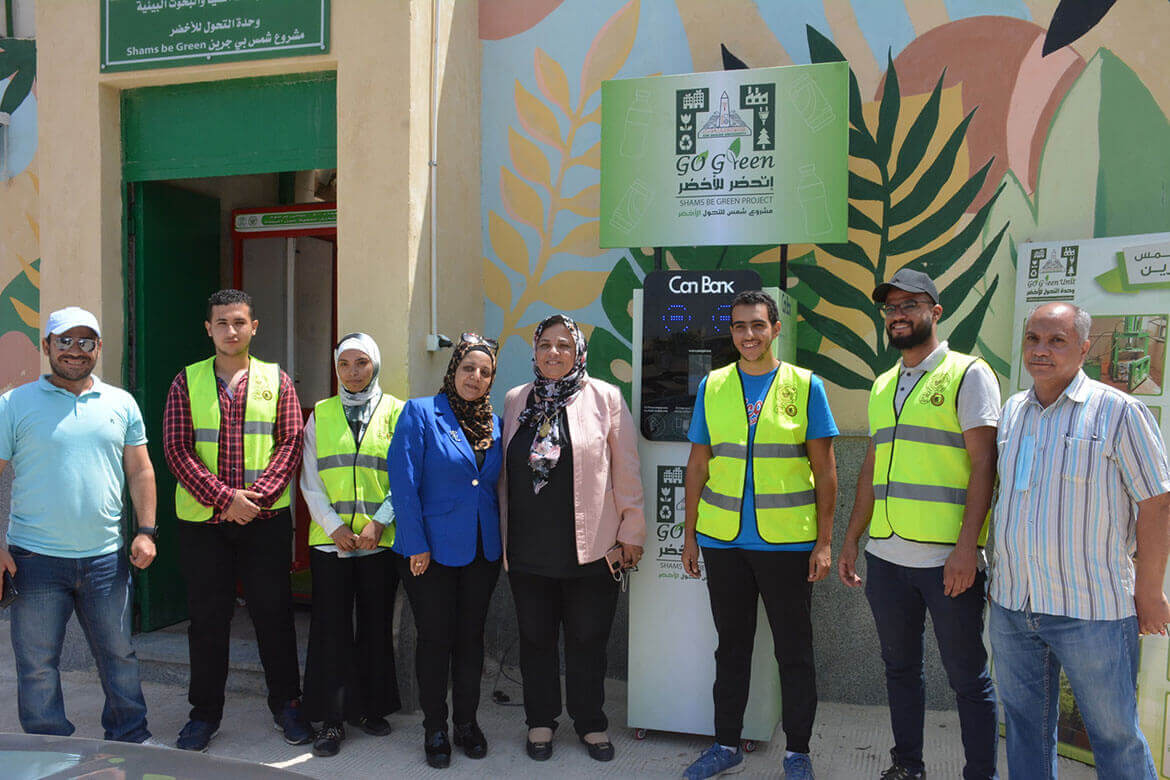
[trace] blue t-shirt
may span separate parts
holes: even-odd
[[[698,533],[699,546],[718,548],[735,548],[776,551],[780,550],[805,551],[813,549],[814,543],[770,544],[760,538],[756,521],[754,502],[754,472],[752,454],[757,420],[765,398],[776,374],[776,369],[764,375],[754,376],[738,370],[745,396],[744,400],[748,419],[748,455],[745,491],[742,502],[740,532],[734,540],[726,542]],[[838,436],[838,430],[829,407],[823,384],[819,377],[812,375],[808,407],[808,423],[805,440]],[[705,379],[700,382],[688,437],[692,443],[710,445],[711,441],[704,410]]]
[[[68,558],[80,558],[110,553],[120,549],[124,478],[124,447],[147,443],[143,420],[135,400],[126,392],[94,378],[93,387],[78,396],[41,378],[0,395],[0,459],[8,461],[14,475],[11,497],[11,519],[7,534],[8,543],[45,555]]]

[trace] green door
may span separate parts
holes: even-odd
[[[174,505],[175,480],[166,465],[162,447],[163,413],[167,392],[176,374],[187,364],[211,355],[211,345],[204,327],[206,298],[219,288],[220,200],[155,181],[129,184],[128,199],[128,316],[127,384],[143,412],[158,492],[158,556],[149,569],[136,572],[135,593],[139,631],[149,631],[187,619],[186,591],[179,567],[178,543]]]

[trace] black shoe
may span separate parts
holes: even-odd
[[[610,741],[606,741],[593,743],[586,741],[585,736],[581,735],[579,738],[582,744],[586,745],[589,756],[594,760],[603,762],[607,762],[613,760],[615,753],[614,746]]]
[[[881,774],[881,780],[925,780],[926,774],[925,769],[913,770],[895,761],[890,767]]]
[[[424,743],[424,748],[428,764],[433,768],[446,768],[450,765],[451,745],[445,731],[440,730],[428,734]]]
[[[322,757],[328,757],[336,755],[340,749],[340,744],[345,738],[344,726],[337,722],[327,722],[317,733],[314,741],[312,750],[315,755]]]
[[[385,736],[391,734],[391,726],[385,718],[381,717],[360,717],[362,718],[348,720],[348,723],[352,726],[360,729],[367,734],[373,736]]]
[[[455,724],[453,731],[453,741],[455,746],[462,746],[467,757],[474,759],[481,759],[486,756],[488,749],[487,741],[479,726],[474,721],[463,725]]]
[[[526,752],[531,759],[537,761],[546,761],[551,758],[553,751],[553,745],[551,741],[545,742],[533,742],[530,740],[526,740]]]

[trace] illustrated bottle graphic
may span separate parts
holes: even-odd
[[[798,114],[812,132],[817,132],[832,122],[835,117],[834,112],[817,83],[807,74],[805,74],[787,89],[789,97]]]
[[[806,230],[810,236],[822,235],[832,229],[832,223],[828,209],[826,189],[822,180],[816,175],[815,164],[810,163],[799,167],[800,178],[797,187],[797,195],[804,214]]]
[[[635,91],[634,101],[627,111],[620,150],[621,156],[632,159],[640,159],[645,153],[647,140],[652,113],[650,105],[651,91],[639,89]]]

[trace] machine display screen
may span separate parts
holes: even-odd
[[[640,430],[647,439],[655,441],[686,441],[699,383],[712,370],[726,365],[737,357],[730,335],[730,302],[742,290],[761,289],[761,279],[754,270],[729,271],[654,271],[644,278],[641,410]]]

